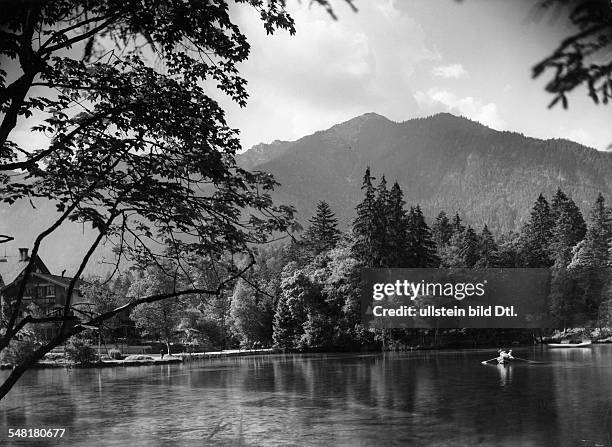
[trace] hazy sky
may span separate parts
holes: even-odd
[[[564,137],[603,150],[612,142],[612,106],[595,106],[582,89],[570,96],[570,110],[546,108],[552,97],[543,91],[546,78],[535,81],[531,78],[531,67],[551,52],[568,31],[566,18],[552,20],[552,14],[538,21],[533,17],[533,1],[475,0],[354,0],[360,12],[354,14],[342,1],[331,0],[340,19],[334,22],[319,6],[308,7],[309,1],[289,1],[291,11],[296,21],[297,34],[292,37],[283,32],[267,37],[256,13],[242,7],[234,8],[234,17],[244,30],[252,46],[251,58],[241,68],[249,83],[250,100],[247,108],[241,109],[222,98],[230,125],[241,130],[244,148],[277,139],[292,140],[366,112],[376,112],[397,121],[444,111],[462,115],[497,129],[510,130],[541,138]]]

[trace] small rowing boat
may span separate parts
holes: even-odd
[[[546,345],[550,348],[566,348],[585,347],[589,346],[593,343],[592,342],[591,340],[586,340],[579,342],[572,342],[568,340],[564,340],[559,343],[549,343]]]
[[[497,364],[502,365],[512,363],[513,360],[517,360],[513,357],[511,357],[503,358],[498,357],[486,361],[480,362],[484,364],[497,362]]]

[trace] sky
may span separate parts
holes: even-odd
[[[227,111],[228,123],[241,131],[241,141],[245,149],[262,142],[267,143],[277,140],[293,140],[367,112],[375,112],[395,121],[401,121],[445,111],[464,116],[498,130],[509,130],[540,138],[566,138],[603,151],[612,143],[612,106],[595,106],[583,88],[569,96],[569,111],[558,107],[547,109],[552,97],[543,90],[550,74],[534,81],[531,77],[531,67],[548,55],[570,31],[567,19],[550,14],[538,19],[534,16],[534,1],[520,0],[356,0],[357,14],[340,0],[331,0],[339,20],[335,21],[321,8],[306,1],[289,1],[289,9],[296,22],[296,36],[281,31],[271,36],[266,34],[256,12],[243,6],[232,7],[233,18],[247,36],[252,47],[250,59],[241,66],[241,74],[247,79],[250,98],[247,107],[240,108],[224,97],[215,95]]]

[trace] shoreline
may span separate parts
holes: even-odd
[[[161,359],[159,354],[146,355],[149,359],[135,360],[108,360],[87,364],[79,364],[63,361],[41,361],[30,369],[51,369],[55,368],[84,369],[122,367],[134,367],[156,365],[187,363],[191,361],[220,358],[259,355],[284,354],[310,354],[341,353],[345,354],[356,353],[365,353],[362,351],[287,351],[271,348],[264,349],[216,351],[193,353],[182,353],[172,354]],[[454,351],[458,352],[476,350],[487,350],[492,348],[486,347],[468,348],[423,347],[410,349],[400,350],[364,351],[372,353],[427,351],[433,350],[438,351]],[[611,337],[593,342],[592,345],[606,345],[612,343]],[[539,344],[514,346],[515,349],[537,346],[546,346],[548,343],[537,343]],[[0,370],[13,370],[13,364],[0,364]]]
[[[119,367],[124,367],[143,366],[165,364],[178,364],[194,360],[253,355],[259,355],[277,353],[277,351],[271,348],[266,349],[240,350],[233,350],[217,351],[194,353],[181,353],[166,355],[162,360],[158,354],[143,355],[150,358],[139,360],[104,360],[97,362],[86,364],[81,364],[65,361],[60,362],[47,360],[40,361],[30,369],[74,368],[81,369]],[[13,364],[0,364],[0,370],[13,370]]]

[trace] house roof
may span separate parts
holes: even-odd
[[[33,273],[33,276],[67,288],[72,280],[74,278],[62,276],[42,273],[36,272],[38,273]],[[84,284],[82,280],[78,279],[75,285],[75,290],[79,289],[80,285]]]
[[[14,282],[21,273],[26,267],[29,261],[22,261],[19,255],[12,256],[8,255],[6,256],[0,256],[0,287],[7,286]],[[49,270],[39,257],[36,255],[35,266],[35,270],[41,273],[48,274]]]
[[[0,258],[0,287],[5,286],[11,284],[24,269],[28,263],[26,262],[20,261],[18,256],[8,256]]]

